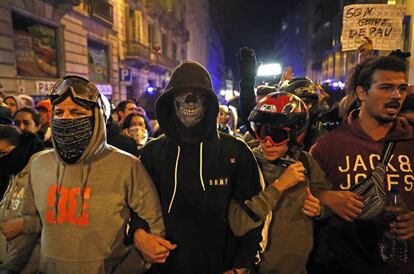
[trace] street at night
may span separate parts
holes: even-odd
[[[402,274],[414,274],[414,0],[86,0],[1,0],[0,9],[0,274]]]

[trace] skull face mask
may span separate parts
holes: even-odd
[[[192,127],[199,123],[203,118],[205,114],[205,97],[199,92],[190,92],[192,91],[184,93],[183,95],[178,95],[174,96],[174,105],[177,117],[184,125],[188,128]]]

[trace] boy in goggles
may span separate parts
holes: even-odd
[[[249,119],[256,136],[260,143],[259,147],[253,150],[266,182],[266,188],[259,194],[248,201],[243,206],[232,202],[229,215],[229,221],[234,233],[239,236],[256,227],[264,221],[265,225],[264,233],[267,237],[262,246],[262,259],[258,265],[259,273],[297,274],[306,272],[306,264],[313,245],[313,217],[321,217],[321,207],[318,199],[312,196],[321,189],[329,189],[330,185],[326,182],[323,171],[308,153],[302,152],[303,144],[303,139],[309,123],[308,111],[304,102],[298,97],[292,94],[283,92],[274,92],[261,99],[251,113]],[[246,207],[251,210],[248,216],[240,209]]]

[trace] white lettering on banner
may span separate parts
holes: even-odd
[[[363,36],[367,36],[371,38],[375,49],[382,50],[392,50],[400,47],[399,44],[401,40],[402,32],[402,20],[406,11],[405,5],[370,4],[357,4],[353,5],[348,5],[344,7],[343,18],[343,23],[341,39],[342,47],[342,51],[355,50],[364,42]]]
[[[379,154],[371,154],[367,157],[363,158],[359,153],[358,155],[346,155],[343,160],[343,164],[337,167],[338,171],[345,176],[340,176],[341,180],[339,186],[341,190],[349,190],[354,185],[359,183],[366,178],[375,167],[380,158]],[[414,184],[414,177],[412,164],[408,155],[401,154],[397,156],[393,154],[390,158],[390,161],[387,166],[387,171],[386,178],[388,190],[391,190],[391,185],[401,185],[405,191],[412,191]]]
[[[55,82],[53,81],[36,81],[35,86],[36,84],[36,90],[37,94],[47,95],[50,90],[51,90]]]

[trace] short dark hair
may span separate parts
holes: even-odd
[[[17,128],[15,126],[7,125],[0,125],[0,140],[6,140],[10,145],[17,146],[20,144],[20,139],[21,131]]]
[[[125,119],[122,125],[122,129],[127,129],[131,126],[131,122],[133,118],[133,117],[138,116],[143,118],[144,120],[144,121],[148,135],[148,137],[152,136],[152,126],[148,117],[144,115],[136,113],[130,113]]]
[[[371,86],[372,82],[372,76],[376,70],[381,70],[398,72],[402,72],[407,73],[407,62],[403,59],[392,56],[382,56],[380,57],[376,57],[368,60],[361,65],[360,69],[356,70],[357,75],[354,76],[354,81],[351,85],[356,89],[357,86],[362,86],[367,92]]]
[[[25,112],[31,114],[31,116],[34,122],[37,127],[40,125],[40,117],[39,113],[36,109],[29,107],[24,107],[16,111],[13,117],[13,121],[15,119],[16,115],[20,112]]]
[[[134,104],[136,103],[132,100],[128,99],[128,100],[121,101],[120,104],[119,102],[116,108],[117,111],[120,111],[125,112],[125,109],[127,105],[127,104],[131,103]]]

